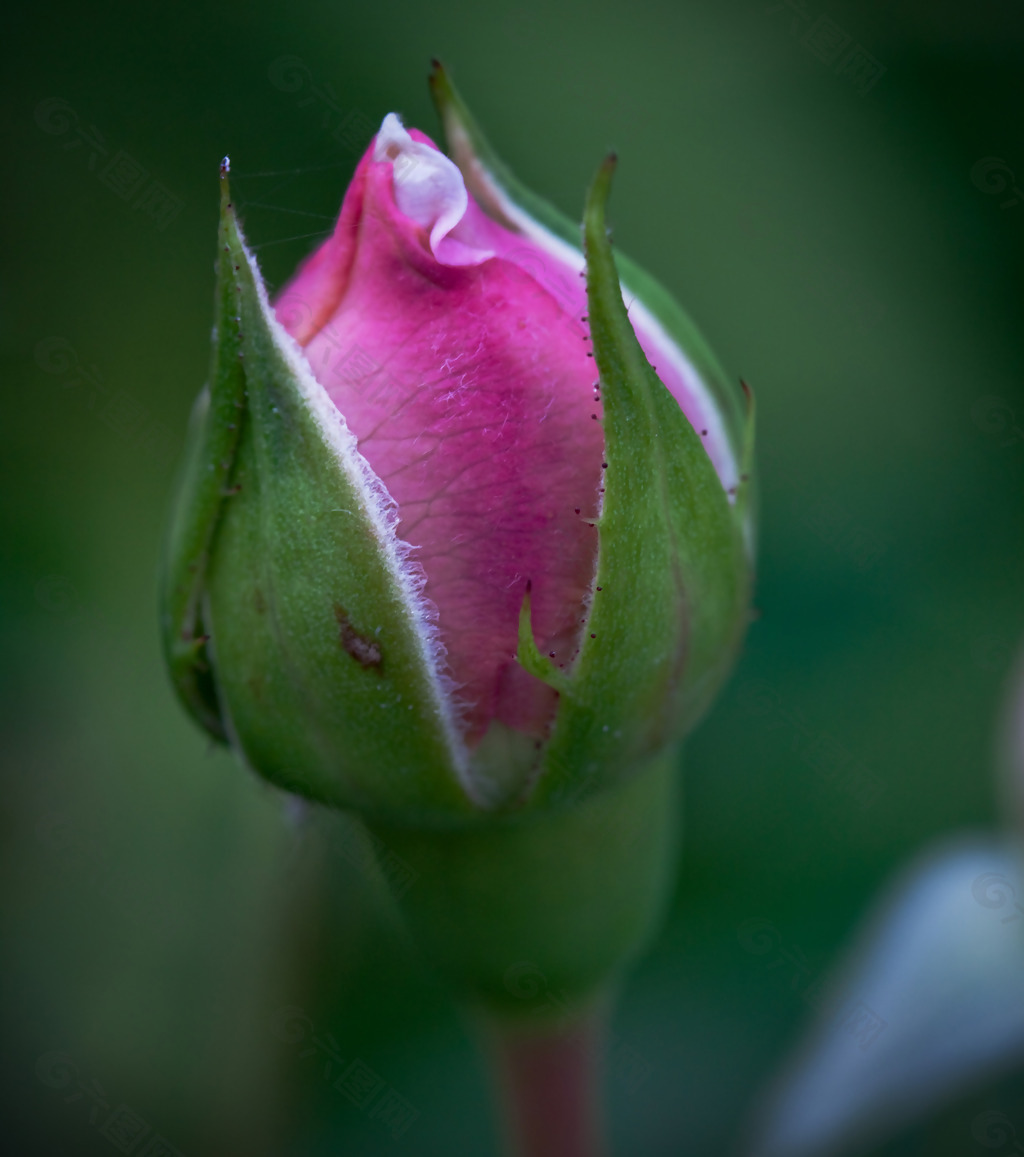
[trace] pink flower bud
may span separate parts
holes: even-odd
[[[467,190],[461,171],[423,133],[407,130],[390,113],[356,169],[333,235],[308,259],[276,301],[278,319],[303,348],[310,367],[346,422],[362,454],[397,506],[397,531],[425,576],[424,596],[437,610],[437,627],[465,741],[473,750],[494,720],[540,741],[548,734],[559,696],[552,687],[531,676],[516,660],[520,610],[529,584],[534,635],[540,650],[560,668],[572,665],[594,591],[603,485],[604,439],[600,390],[588,331],[583,255],[520,212],[519,233],[486,215]],[[640,346],[699,434],[727,492],[738,483],[737,465],[717,407],[681,349],[643,304],[625,295]]]
[[[334,231],[271,306],[255,259],[245,244],[222,167],[216,320],[210,378],[197,401],[187,458],[169,528],[160,602],[165,654],[178,695],[202,726],[272,782],[325,803],[404,823],[479,823],[491,815],[572,806],[653,764],[705,712],[732,665],[747,622],[751,576],[753,408],[730,383],[680,307],[636,265],[611,250],[604,216],[615,160],[602,164],[587,195],[582,234],[512,178],[489,149],[441,68],[430,78],[454,159],[390,114],[358,165]]]
[[[528,960],[574,999],[593,996],[644,940],[663,901],[676,817],[674,746],[705,712],[729,672],[748,624],[752,566],[754,413],[671,297],[610,244],[605,214],[616,158],[601,163],[584,199],[582,232],[517,183],[492,152],[439,65],[430,79],[453,159],[390,114],[357,168],[332,236],[302,267],[273,306],[235,213],[224,161],[211,370],[195,407],[160,577],[162,641],[174,689],[198,722],[267,780],[298,795],[359,814],[380,843],[413,867],[418,884],[403,901],[416,938],[460,988],[495,1009],[525,1011],[506,981],[511,960]]]

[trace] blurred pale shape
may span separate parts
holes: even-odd
[[[979,1080],[1024,1057],[1024,874],[1020,854],[1008,845],[976,840],[941,845],[916,861],[889,887],[834,975],[820,1005],[818,1017],[771,1092],[751,1134],[749,1151],[757,1157],[796,1157],[844,1152],[857,1142],[879,1139],[933,1109]]]

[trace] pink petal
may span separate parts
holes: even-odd
[[[399,506],[399,535],[414,547],[427,579],[426,594],[438,608],[440,633],[463,705],[467,741],[477,743],[492,719],[539,737],[547,733],[556,695],[515,663],[519,613],[527,581],[532,580],[533,621],[538,644],[565,664],[575,655],[595,566],[603,438],[593,386],[597,376],[583,327],[562,301],[510,256],[478,260],[481,249],[508,253],[523,243],[484,217],[470,199],[464,218],[442,236],[400,212],[396,204],[391,161],[374,161],[371,145],[347,193],[335,234],[300,271],[277,304],[282,322],[305,347],[309,362],[359,441],[360,450]],[[433,144],[416,132],[416,142]]]

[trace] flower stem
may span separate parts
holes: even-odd
[[[603,1003],[568,1021],[523,1024],[491,1022],[488,1028],[488,1049],[505,1127],[509,1157],[608,1157],[601,1089],[602,1085],[606,1007]]]

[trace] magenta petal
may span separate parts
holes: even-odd
[[[570,316],[580,318],[588,313],[585,282],[581,275],[586,265],[582,255],[538,226],[533,225],[533,236],[514,233],[493,221],[470,199],[468,210],[451,237],[491,251],[517,265],[548,290]],[[642,302],[631,299],[627,292],[626,298],[637,339],[661,380],[679,404],[692,427],[702,434],[704,445],[725,489],[729,491],[738,483],[738,467],[716,403],[679,346]]]
[[[518,617],[527,581],[532,581],[533,623],[539,645],[567,664],[575,652],[595,569],[603,436],[593,389],[596,374],[583,328],[547,289],[512,261],[498,256],[475,264],[443,264],[433,255],[427,229],[400,214],[394,200],[391,163],[364,158],[345,200],[337,231],[282,295],[279,311],[295,300],[317,303],[291,331],[305,346],[309,363],[357,437],[360,450],[399,506],[398,534],[415,548],[414,559],[425,569],[427,595],[437,607],[439,628],[463,708],[467,742],[477,743],[492,719],[539,737],[546,733],[555,705],[555,694],[516,664]],[[509,247],[471,203],[469,219],[452,231],[451,240],[461,246]]]

